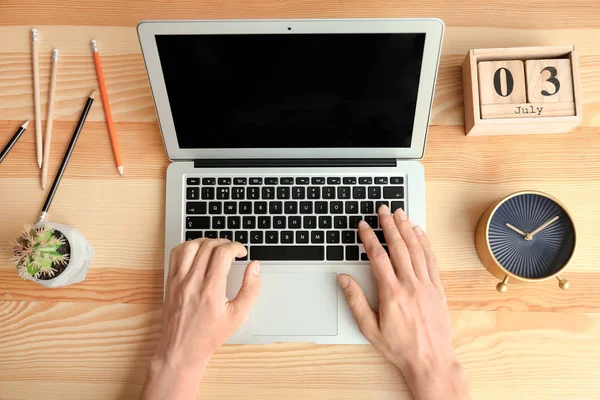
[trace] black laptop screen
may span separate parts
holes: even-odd
[[[180,148],[269,148],[410,147],[425,38],[425,34],[283,34],[239,35],[156,35],[156,41],[177,136]]]

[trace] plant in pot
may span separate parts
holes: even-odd
[[[34,227],[27,225],[21,235],[13,241],[14,251],[13,263],[17,269],[18,274],[24,279],[33,281],[50,288],[66,286],[83,281],[86,276],[93,257],[94,251],[81,233],[73,228],[65,225],[54,223],[40,223]]]

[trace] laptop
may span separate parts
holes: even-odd
[[[338,273],[348,273],[360,282],[372,307],[377,307],[377,292],[369,261],[355,229],[362,218],[370,224],[385,245],[376,210],[382,204],[405,210],[414,224],[425,227],[424,169],[418,160],[423,157],[440,55],[444,25],[440,19],[355,19],[337,20],[146,21],[137,27],[167,156],[172,162],[167,170],[166,201],[165,278],[171,249],[184,241],[199,238],[225,238],[241,242],[248,248],[249,257],[234,262],[227,281],[227,296],[232,299],[238,291],[248,259],[260,260],[262,292],[247,321],[227,343],[310,342],[328,344],[366,343],[335,280]]]

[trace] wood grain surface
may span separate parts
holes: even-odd
[[[89,40],[98,39],[114,118],[125,163],[125,178],[117,176],[101,104],[93,106],[51,210],[51,219],[77,227],[95,247],[96,255],[86,281],[72,287],[51,290],[20,280],[8,261],[12,251],[7,241],[17,235],[25,222],[35,222],[45,195],[40,190],[33,126],[29,129],[0,166],[0,399],[134,399],[139,394],[149,358],[158,340],[162,310],[165,169],[167,164],[134,25],[145,19],[412,17],[440,17],[447,26],[425,159],[428,231],[438,256],[452,314],[454,341],[476,399],[600,399],[600,103],[600,5],[594,0],[443,1],[439,0],[401,1],[372,0],[194,1],[3,0],[0,4],[0,147],[23,121],[34,117],[29,29],[39,28],[43,111],[47,106],[51,48],[60,48],[61,57],[56,96],[50,176],[54,177],[86,96],[97,85]],[[478,48],[575,44],[579,47],[584,119],[580,127],[567,134],[522,136],[470,137],[464,136],[461,62],[469,49]],[[411,399],[402,378],[371,346],[319,346],[312,344],[280,344],[268,346],[225,346],[212,357],[198,399]],[[578,248],[565,276],[572,284],[568,291],[559,291],[555,280],[531,285],[511,285],[505,296],[495,293],[496,279],[481,266],[474,249],[473,234],[479,216],[492,203],[510,193],[527,189],[546,191],[564,202],[572,213],[578,232]]]

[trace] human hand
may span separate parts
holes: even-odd
[[[148,378],[142,395],[142,399],[186,399],[194,396],[202,374],[211,355],[244,323],[260,292],[259,265],[257,261],[253,261],[247,266],[240,291],[233,300],[226,299],[226,284],[228,272],[235,258],[245,256],[248,252],[242,244],[223,239],[198,239],[182,243],[171,251],[169,267],[163,311],[164,315],[161,340],[151,364]]]
[[[339,275],[338,280],[362,333],[388,360],[397,366],[404,376],[415,398],[419,400],[440,399],[469,399],[468,390],[462,369],[457,361],[451,341],[451,323],[445,295],[439,275],[436,259],[426,235],[418,226],[414,228],[401,208],[392,215],[388,207],[382,206],[378,211],[380,221],[389,249],[389,257],[372,230],[363,220],[359,225],[359,234],[371,262],[379,293],[379,309],[377,314],[371,309],[359,284],[348,275]]]

